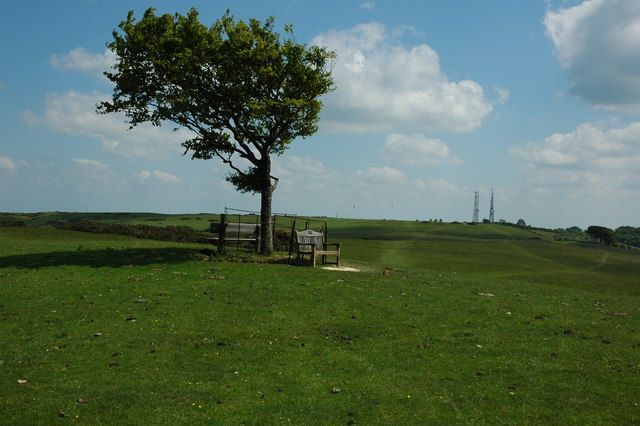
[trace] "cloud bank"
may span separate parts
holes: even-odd
[[[72,135],[86,136],[99,140],[104,151],[119,154],[125,156],[152,159],[165,159],[177,156],[183,152],[180,146],[181,142],[191,137],[191,133],[184,129],[173,132],[167,128],[156,127],[149,124],[139,125],[129,131],[123,114],[112,114],[100,115],[96,113],[96,104],[101,101],[109,99],[108,95],[104,95],[96,92],[89,94],[71,91],[63,95],[55,94],[49,94],[45,102],[44,114],[39,116],[28,110],[23,112],[23,119],[32,125],[43,125],[56,131]]]
[[[88,74],[102,75],[102,73],[112,68],[116,61],[116,56],[111,50],[107,49],[101,54],[93,53],[82,47],[78,47],[63,55],[59,55],[55,54],[50,56],[50,64],[57,69],[68,71],[76,71]]]
[[[384,156],[408,166],[434,166],[443,164],[456,165],[462,164],[461,159],[451,153],[449,148],[445,143],[438,139],[430,139],[421,134],[402,134],[392,133],[387,136],[384,146]]]
[[[150,171],[144,170],[139,171],[141,172],[136,173],[136,176],[143,181],[146,181],[150,179],[157,181],[161,183],[170,184],[176,184],[180,182],[180,180],[177,176],[164,172],[157,170]]]
[[[367,23],[342,31],[330,31],[319,35],[313,40],[314,44],[325,46],[337,52],[338,59],[333,70],[337,90],[325,97],[325,120],[327,127],[337,131],[425,131],[440,130],[467,132],[478,128],[493,108],[485,96],[483,88],[476,82],[470,80],[450,81],[441,69],[437,52],[428,45],[423,44],[408,48],[395,43],[381,23]]]
[[[554,44],[557,56],[571,83],[570,91],[592,105],[618,111],[640,111],[640,23],[640,2],[636,0],[587,0],[577,6],[548,11],[544,19],[547,35]]]
[[[515,146],[509,150],[512,156],[526,160],[525,173],[530,183],[540,191],[564,193],[570,196],[613,197],[637,197],[640,192],[640,121],[620,128],[609,128],[591,123],[581,124],[574,132],[553,134],[542,141]]]

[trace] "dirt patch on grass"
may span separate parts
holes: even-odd
[[[360,269],[359,269],[352,267],[340,266],[342,267],[332,266],[326,266],[321,269],[334,271],[349,272],[360,272]]]

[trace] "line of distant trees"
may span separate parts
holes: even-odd
[[[569,239],[584,238],[596,243],[611,245],[621,244],[640,247],[640,227],[624,226],[620,226],[614,230],[603,226],[592,225],[585,230],[575,226],[564,229],[555,229],[558,239]]]
[[[624,226],[620,226],[614,230],[606,227],[593,225],[584,230],[577,226],[565,228],[550,229],[541,227],[533,227],[527,224],[523,219],[519,219],[516,223],[513,223],[501,220],[497,223],[509,226],[526,227],[527,229],[551,232],[555,234],[555,239],[560,241],[567,240],[588,240],[597,243],[609,245],[623,245],[640,247],[640,227]]]
[[[638,247],[640,247],[640,227],[622,226],[615,229],[615,236],[617,241],[626,244]]]

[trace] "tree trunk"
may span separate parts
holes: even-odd
[[[261,245],[260,252],[264,255],[271,255],[273,252],[272,216],[271,211],[272,195],[273,191],[270,184],[269,188],[263,190],[261,194],[261,220],[260,235]]]
[[[273,251],[272,212],[271,213],[272,199],[272,195],[276,185],[271,185],[270,165],[270,158],[266,157],[265,165],[264,163],[261,168],[262,179],[261,202],[261,218],[260,237],[261,243],[260,252],[264,255],[271,255]]]

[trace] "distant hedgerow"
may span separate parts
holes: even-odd
[[[15,227],[26,226],[26,223],[22,220],[18,218],[13,216],[8,215],[6,216],[1,216],[0,219],[0,227]]]
[[[130,224],[110,223],[82,220],[63,223],[53,223],[52,225],[60,229],[105,234],[115,234],[131,236],[138,238],[165,241],[203,243],[207,243],[207,239],[199,232],[187,226],[168,226],[164,227],[141,224]]]

